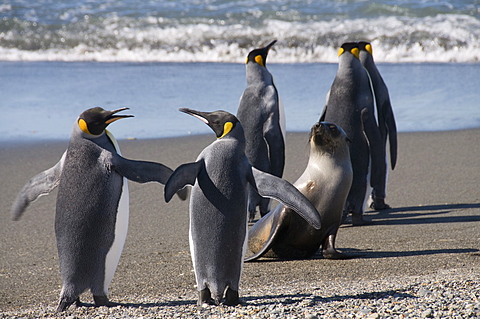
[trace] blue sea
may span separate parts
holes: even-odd
[[[235,114],[239,99],[246,85],[244,60],[250,50],[278,40],[268,56],[267,66],[273,75],[286,111],[288,131],[307,131],[319,117],[325,101],[325,96],[335,76],[338,47],[345,41],[367,40],[372,43],[375,61],[389,88],[399,131],[432,131],[480,127],[480,0],[456,1],[349,1],[240,0],[234,1],[191,1],[75,0],[3,0],[0,4],[0,140],[68,139],[75,118],[84,110],[96,105],[109,109],[129,106],[134,118],[115,122],[109,129],[119,138],[149,138],[208,133],[209,128],[177,111],[180,106],[206,110],[225,109]]]

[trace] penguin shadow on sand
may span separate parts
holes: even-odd
[[[378,211],[372,211],[367,214],[373,220],[373,224],[364,227],[372,226],[373,227],[382,225],[384,226],[434,224],[456,223],[475,222],[480,222],[480,216],[476,215],[463,215],[453,214],[456,210],[480,208],[480,203],[475,203],[465,204],[447,204],[401,207]],[[424,256],[442,254],[478,254],[479,249],[459,248],[430,249],[424,250],[402,251],[390,251],[368,250],[351,249],[347,248],[342,251],[358,258],[377,259],[381,258],[398,257]],[[350,225],[343,225],[342,228],[350,228]]]
[[[455,210],[480,208],[480,203],[461,203],[459,204],[440,204],[436,205],[414,206],[392,208],[385,210],[368,212],[369,217],[371,217],[373,222],[371,226],[382,225],[404,225],[427,224],[454,223],[465,222],[480,222],[480,216],[458,215],[446,216],[444,215],[455,211]]]
[[[309,294],[292,294],[270,295],[250,296],[243,298],[247,302],[251,302],[255,304],[255,306],[265,306],[279,304],[291,304],[300,303],[305,300],[309,300],[310,303],[314,303],[327,304],[331,302],[335,302],[354,299],[357,300],[378,300],[390,298],[394,296],[398,298],[417,298],[414,295],[397,290],[386,290],[384,291],[376,291],[367,293],[363,293],[346,295],[335,295],[331,297],[325,297]]]
[[[187,299],[185,300],[173,300],[162,302],[148,302],[144,303],[126,302],[112,302],[110,306],[111,307],[134,308],[143,308],[166,307],[170,307],[183,306],[196,305],[197,301],[193,299]],[[98,306],[92,303],[81,302],[77,307],[94,308],[98,308]]]

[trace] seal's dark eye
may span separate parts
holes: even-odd
[[[337,127],[334,125],[329,125],[329,129],[333,132],[335,132],[333,133],[337,132]]]

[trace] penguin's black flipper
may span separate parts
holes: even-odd
[[[390,153],[390,159],[392,171],[395,168],[397,159],[397,131],[395,119],[392,108],[390,102],[391,101],[388,101],[388,105],[385,106],[385,121],[388,132],[389,143]]]
[[[145,161],[129,160],[117,154],[112,154],[112,169],[129,180],[140,183],[153,182],[157,182],[165,185],[173,172],[173,170],[166,166],[160,163]],[[183,200],[187,199],[188,190],[178,191],[177,195]]]
[[[175,193],[182,189],[187,185],[194,185],[196,180],[197,176],[200,172],[205,166],[203,159],[196,162],[184,164],[180,165],[173,173],[170,177],[165,185],[164,192],[164,197],[166,202],[169,202]]]
[[[66,155],[66,151],[64,153],[59,161],[55,166],[38,174],[29,180],[23,187],[17,196],[11,208],[11,215],[13,220],[19,220],[21,216],[31,202],[35,201],[40,196],[49,194],[54,189],[58,186],[63,167],[64,162]]]
[[[125,177],[129,180],[140,183],[153,182],[153,181],[158,182],[162,184],[166,184],[166,183],[173,172],[173,170],[162,164],[153,162],[143,161],[130,160],[119,156],[114,155],[112,159],[112,168],[121,175]]]
[[[385,152],[385,145],[382,141],[382,139],[378,130],[374,114],[371,114],[366,107],[361,112],[361,117],[363,124],[363,129],[367,138],[368,142],[370,155],[371,159],[371,171],[370,184],[373,188],[375,185],[379,185],[383,174],[385,175],[386,168],[386,164],[384,156]]]
[[[264,172],[252,167],[253,181],[249,179],[249,181],[261,196],[275,199],[279,201],[296,212],[312,226],[316,229],[321,229],[321,220],[320,215],[313,205],[311,203],[297,188],[287,181]]]

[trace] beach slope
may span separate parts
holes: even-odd
[[[355,227],[345,224],[338,230],[337,249],[356,257],[348,260],[325,260],[319,255],[307,260],[273,261],[267,259],[245,264],[239,292],[246,303],[236,308],[212,307],[197,309],[195,282],[188,246],[188,201],[182,202],[176,197],[167,205],[163,199],[163,186],[155,183],[142,185],[130,182],[130,226],[124,251],[110,289],[110,299],[121,304],[115,308],[73,307],[67,311],[74,317],[103,316],[167,317],[179,314],[184,317],[203,316],[260,316],[267,313],[277,316],[326,316],[356,314],[379,316],[393,315],[397,305],[397,314],[427,315],[442,314],[480,314],[480,190],[480,129],[439,132],[400,133],[397,168],[390,172],[387,193],[387,202],[393,209],[379,212],[367,211],[367,216],[373,220],[373,225]],[[67,141],[54,142],[18,143],[0,144],[0,225],[0,317],[20,316],[25,317],[53,316],[61,287],[54,231],[55,192],[34,202],[18,222],[13,222],[10,217],[10,207],[18,191],[29,178],[55,164],[67,146]],[[183,163],[194,161],[200,151],[214,139],[213,135],[161,139],[119,141],[124,156],[128,158],[157,161],[174,168]],[[287,133],[285,178],[293,183],[304,170],[308,156],[308,133]],[[84,293],[81,301],[92,303],[90,293]]]

